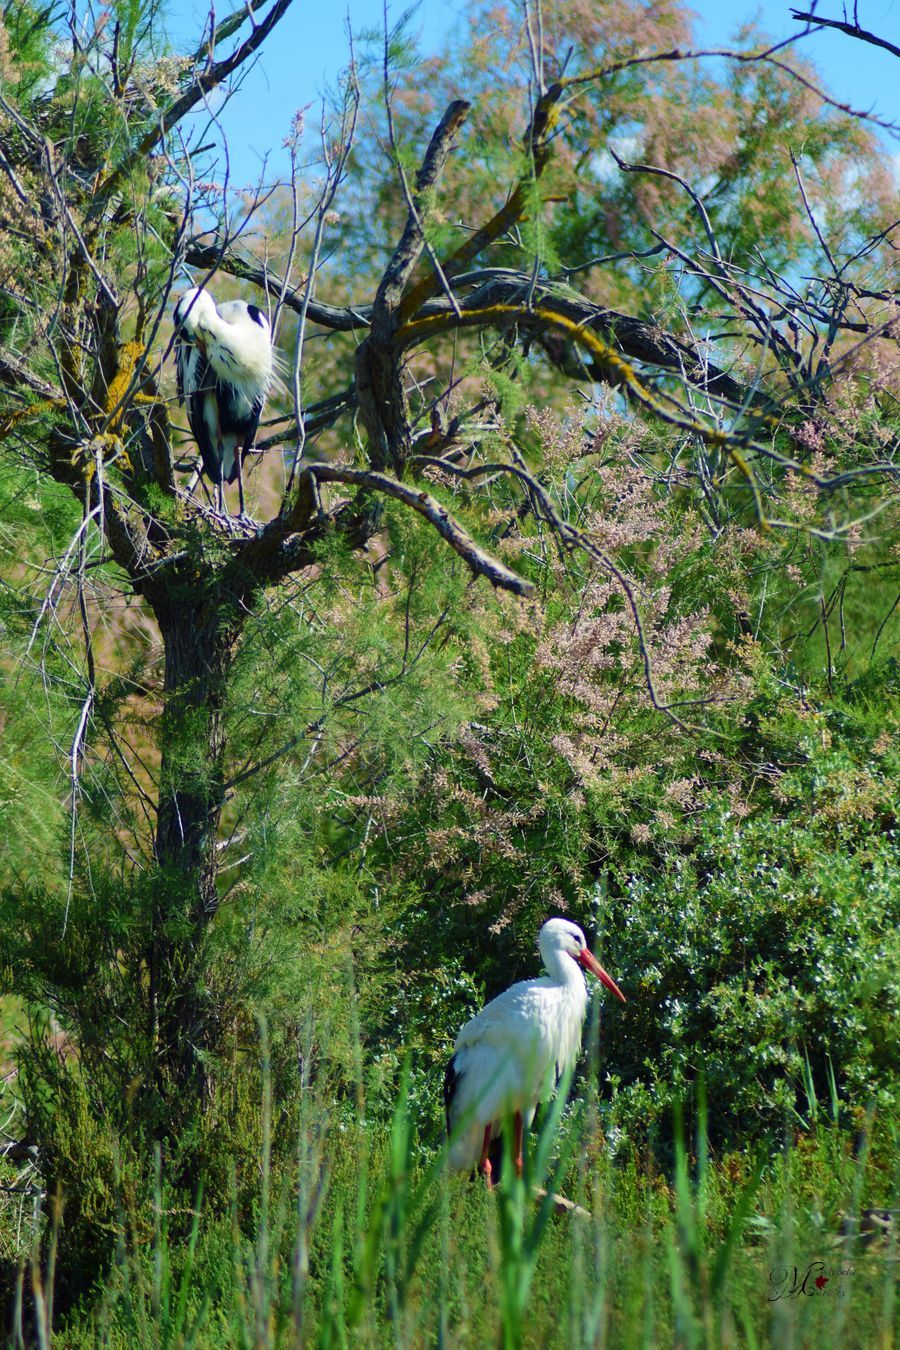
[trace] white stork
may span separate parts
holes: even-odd
[[[503,1120],[512,1114],[515,1128],[515,1166],[521,1176],[524,1127],[531,1124],[537,1105],[549,1098],[560,1075],[572,1067],[579,1051],[588,995],[582,968],[590,971],[624,1003],[624,996],[587,947],[584,935],[578,925],[561,918],[552,918],[540,928],[539,951],[548,976],[517,983],[498,996],[461,1028],[445,1073],[444,1090],[448,1133],[451,1137],[450,1166],[459,1170],[477,1166],[491,1188],[492,1174],[489,1152],[492,1139],[501,1133]]]
[[[237,299],[217,305],[208,292],[193,287],[181,296],[175,308],[176,339],[175,344],[178,395],[187,410],[189,424],[200,451],[204,470],[216,486],[217,508],[222,511],[224,503],[223,483],[238,480],[241,516],[244,512],[242,460],[253,443],[265,399],[273,379],[273,353],[271,333],[266,317],[258,307]]]

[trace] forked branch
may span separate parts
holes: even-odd
[[[382,512],[374,494],[394,499],[426,519],[478,576],[484,576],[494,586],[520,596],[531,595],[534,585],[491,556],[459,523],[435,497],[379,471],[349,465],[304,461],[299,473],[293,510],[274,518],[250,539],[239,541],[231,561],[222,576],[223,586],[249,604],[255,590],[274,584],[294,572],[317,564],[317,545],[328,536],[341,535],[352,548],[362,548],[383,525]],[[342,501],[328,511],[323,509],[318,487],[325,483],[344,484],[361,489],[355,501]]]

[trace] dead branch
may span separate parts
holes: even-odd
[[[769,64],[780,70],[811,92],[825,104],[855,119],[869,122],[895,134],[899,130],[896,123],[886,121],[869,112],[855,108],[828,95],[824,90],[774,54],[797,42],[803,34],[796,34],[771,47],[757,52],[743,52],[729,48],[713,48],[698,50],[678,48],[626,58],[565,79],[562,83],[567,88],[593,83],[618,72],[643,65],[661,62],[692,61],[704,59],[727,59],[739,64]]]
[[[321,134],[323,158],[326,166],[326,178],[316,208],[316,224],[303,302],[297,326],[292,382],[296,435],[292,465],[284,493],[283,508],[287,508],[298,464],[303,457],[307,433],[307,423],[303,415],[301,381],[300,377],[309,308],[315,287],[325,226],[329,211],[344,177],[354,142],[361,94],[353,71],[343,106],[338,150],[335,156],[329,148],[325,131],[324,114]],[[292,175],[292,192],[296,203],[295,171]],[[288,280],[287,275],[281,296],[282,303]]]
[[[459,524],[441,503],[428,493],[411,487],[377,471],[347,466],[318,463],[307,463],[304,470],[319,483],[344,483],[379,492],[400,502],[415,511],[427,520],[469,566],[474,574],[484,576],[496,587],[521,596],[530,595],[534,589],[532,584],[489,555]]]
[[[542,174],[551,156],[551,138],[558,122],[563,86],[557,82],[539,99],[524,138],[528,167],[519,179],[502,208],[472,234],[442,265],[442,274],[451,281],[484,251],[486,247],[507,232],[521,217],[527,206],[532,189]],[[438,292],[439,282],[438,277],[426,277],[410,290],[401,303],[399,315],[404,322],[417,313],[425,301]]]
[[[683,730],[691,729],[674,711],[675,707],[708,702],[705,698],[666,702],[659,696],[654,677],[650,647],[634,584],[623,568],[598,546],[590,534],[572,525],[561,517],[544,486],[519,463],[511,464],[502,462],[479,465],[466,469],[447,461],[425,456],[415,456],[416,465],[437,467],[464,479],[472,480],[492,474],[505,473],[517,479],[524,486],[530,514],[538,523],[547,522],[565,552],[581,551],[592,558],[619,586],[631,613],[644,672],[644,683],[652,706]]]
[[[407,194],[408,214],[404,230],[379,284],[372,311],[372,324],[375,329],[396,309],[408,280],[426,243],[423,215],[428,206],[428,197],[440,179],[458,134],[466,119],[471,105],[465,100],[456,100],[450,104],[435,130],[416,176],[414,194]]]
[[[862,28],[858,23],[824,18],[814,13],[791,9],[791,15],[797,22],[805,22],[813,28],[832,28],[849,36],[879,47],[888,51],[895,56],[900,57],[900,47],[870,31]]]
[[[394,341],[403,311],[402,294],[425,244],[423,214],[427,208],[429,194],[435,189],[470,105],[457,99],[448,108],[434,132],[416,177],[415,196],[411,201],[405,228],[378,287],[372,308],[369,333],[356,351],[355,376],[358,408],[368,435],[368,453],[373,468],[379,471],[390,468],[399,473],[409,437],[409,418]]]
[[[262,266],[234,255],[221,243],[204,244],[194,238],[186,247],[184,261],[188,266],[213,273],[219,269],[241,280],[245,280],[257,286],[265,292],[283,293],[283,303],[299,315],[304,311],[306,288],[291,289],[281,275],[267,266]],[[323,303],[311,297],[306,308],[308,318],[322,327],[335,332],[356,331],[370,327],[372,305],[350,306],[335,306]]]
[[[23,385],[52,404],[64,405],[63,391],[32,371],[25,361],[18,355],[0,347],[0,381],[12,390],[17,390]]]

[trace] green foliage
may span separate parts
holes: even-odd
[[[794,1117],[800,1100],[805,1055],[813,1062],[817,1081],[824,1085],[829,1056],[836,1066],[842,1096],[859,1114],[870,1101],[890,1112],[895,1102],[891,1071],[897,952],[889,935],[896,930],[896,853],[892,841],[854,852],[851,856],[822,858],[815,836],[764,817],[738,831],[717,819],[692,860],[667,867],[652,880],[632,880],[622,903],[612,908],[623,918],[614,944],[620,969],[631,970],[642,1009],[625,1030],[615,1023],[607,1042],[610,1081],[628,1105],[623,1115],[631,1129],[656,1121],[703,1064],[716,1104],[715,1125],[727,1134],[745,1134]]]
[[[881,481],[819,491],[801,474],[759,459],[759,482],[798,528],[761,530],[756,495],[726,456],[620,406],[615,391],[596,389],[587,417],[562,408],[564,378],[529,334],[460,333],[444,388],[443,339],[410,356],[410,445],[440,442],[532,471],[545,499],[530,513],[509,473],[420,480],[474,536],[536,584],[527,604],[489,591],[420,517],[390,502],[366,554],[327,532],[311,565],[268,592],[215,601],[237,540],[154,483],[133,484],[123,456],[103,472],[170,533],[168,606],[242,634],[222,670],[168,693],[163,634],[139,581],[112,567],[100,521],[43,471],[55,453],[81,473],[94,411],[58,446],[64,408],[8,387],[2,414],[0,868],[0,1120],[26,1144],[24,1165],[2,1164],[0,1259],[19,1276],[19,1316],[49,1337],[54,1262],[60,1342],[73,1345],[632,1344],[811,1343],[829,1328],[828,1300],[769,1302],[771,1266],[800,1267],[836,1242],[844,1218],[890,1202],[897,970],[896,574]],[[851,248],[874,228],[863,201],[877,156],[860,128],[829,113],[817,119],[785,74],[758,65],[715,79],[670,63],[597,80],[559,123],[555,164],[526,191],[527,212],[479,261],[528,271],[538,289],[554,272],[687,337],[707,283],[669,261],[631,258],[582,278],[587,260],[671,238],[709,243],[678,184],[613,172],[607,144],[669,164],[703,189],[723,255],[739,266],[757,255],[798,275],[814,248],[784,157],[796,143],[815,207]],[[444,1175],[440,1081],[457,1029],[486,996],[536,971],[535,931],[558,911],[581,921],[628,996],[628,1007],[591,1012],[589,1067],[546,1110],[520,1179],[505,1171],[498,1195]],[[155,4],[116,0],[96,21],[114,25],[121,88],[114,96],[82,48],[60,46],[54,11],[4,3],[0,70],[8,97],[59,151],[73,223],[89,216],[89,189],[151,131],[196,67],[160,57]],[[473,6],[472,46],[394,101],[399,157],[411,182],[442,85],[478,99],[446,177],[423,206],[428,241],[443,256],[534,167],[521,150],[528,110],[514,34],[501,69],[484,35],[508,20],[501,6]],[[123,299],[120,317],[161,353],[165,331],[153,327],[182,233],[169,191],[178,163],[139,154],[92,222],[91,247]],[[78,363],[102,301],[81,261],[84,296],[61,317],[57,289],[66,253],[11,187],[0,329],[13,355],[36,348],[35,388],[60,381],[60,351]],[[812,409],[772,433],[776,450],[838,473],[892,452],[898,429],[878,351],[841,383],[801,391]],[[350,202],[328,239],[353,257],[324,267],[337,299],[358,301],[397,237],[402,198],[376,135],[356,148]],[[681,7],[548,4],[546,75],[555,77],[570,45],[583,68],[688,33]],[[213,801],[206,823],[213,878],[199,919],[196,879],[158,863],[159,802]],[[851,1243],[861,1263],[837,1326],[864,1346],[888,1340],[892,1294],[882,1267]],[[360,337],[356,332],[304,352],[306,406]],[[390,67],[420,73],[406,12],[387,41]],[[40,199],[42,143],[16,160],[28,191]],[[588,1208],[562,1215],[530,1189],[546,1182]],[[383,98],[381,35],[361,68]],[[546,505],[594,551],[570,550],[542,508]],[[135,404],[129,454],[147,429]],[[100,377],[86,401],[104,409]]]
[[[745,589],[743,555],[693,529],[683,503],[670,503],[676,544],[650,506],[619,480],[624,509],[605,524],[627,540],[631,576],[650,578],[666,551],[666,609],[659,626],[658,667],[685,698],[719,687],[725,690],[716,720],[691,730],[661,724],[641,691],[638,654],[617,623],[622,608],[608,591],[580,590],[576,620],[564,593],[549,598],[541,626],[501,631],[482,653],[482,706],[461,734],[440,744],[365,849],[368,882],[388,906],[392,930],[380,989],[372,991],[366,1015],[378,1017],[378,1078],[387,1085],[399,1062],[392,1034],[418,1055],[410,1093],[438,1126],[439,1069],[459,1026],[480,1000],[534,969],[533,938],[542,920],[563,909],[600,937],[608,967],[623,980],[630,1007],[611,1010],[602,1059],[610,1126],[630,1134],[666,1135],[672,1103],[689,1096],[702,1064],[716,1105],[710,1129],[718,1145],[760,1134],[777,1139],[786,1125],[804,1119],[804,1065],[810,1063],[820,1092],[833,1064],[845,1124],[858,1121],[871,1103],[887,1115],[896,1107],[891,1028],[896,1015],[897,831],[894,799],[896,719],[881,698],[895,679],[890,661],[850,681],[851,647],[816,695],[785,659],[785,636],[804,600],[786,584],[779,557],[761,548],[760,642],[743,637],[736,608],[758,608]],[[847,592],[845,623],[858,658],[874,628],[870,594]],[[815,650],[794,639],[789,649],[799,665],[815,667]]]
[[[309,1245],[303,1313],[327,1341],[373,1325],[391,1299],[421,1297],[407,1253],[438,1238],[396,1238],[408,1202],[435,1219],[415,1173],[420,1139],[433,1146],[441,1128],[440,1073],[458,1027],[485,996],[535,970],[534,933],[544,917],[564,909],[585,924],[630,1000],[604,1022],[601,1062],[578,1092],[601,1092],[596,1131],[622,1168],[643,1139],[671,1161],[671,1105],[683,1099],[691,1110],[702,1064],[714,1105],[709,1134],[717,1151],[761,1135],[770,1153],[788,1132],[816,1128],[810,1103],[834,1097],[837,1141],[875,1105],[879,1131],[894,1106],[889,1067],[896,889],[895,754],[885,696],[897,674],[889,660],[850,680],[834,663],[830,690],[810,687],[818,661],[791,633],[806,599],[784,575],[781,552],[759,539],[710,538],[689,499],[644,493],[637,480],[605,465],[588,479],[590,498],[640,589],[658,675],[681,697],[720,688],[730,700],[689,734],[650,708],[620,594],[596,577],[536,552],[532,563],[547,600],[530,614],[475,592],[420,522],[389,515],[390,567],[379,582],[351,553],[331,549],[318,585],[260,607],[231,672],[226,708],[230,775],[253,769],[222,823],[240,836],[238,867],[222,869],[220,910],[191,966],[224,1030],[214,1070],[220,1085],[215,1110],[174,1118],[148,1028],[144,952],[165,881],[152,869],[136,880],[109,846],[108,822],[124,786],[97,764],[85,782],[78,825],[95,840],[91,874],[77,868],[73,889],[13,882],[2,896],[4,986],[38,1013],[19,1051],[19,1086],[51,1176],[70,1198],[59,1253],[70,1281],[120,1249],[104,1318],[152,1327],[149,1310],[167,1302],[169,1325],[224,1337],[284,1295],[279,1266],[247,1265],[242,1309],[230,1309],[232,1229],[240,1252],[258,1209],[252,1193],[261,1132],[255,1117],[252,1008],[266,1011],[271,1026],[271,1102],[280,1124],[272,1166],[283,1180],[310,1074],[329,1101],[330,1135],[356,1141],[340,1163],[326,1150],[337,1196],[326,1228]],[[532,1298],[547,1299],[553,1259],[575,1259],[528,1219],[529,1205],[512,1190],[497,1231],[483,1227],[474,1252],[445,1282],[446,1298],[480,1335],[485,1326],[465,1295],[491,1251],[510,1344]],[[210,1230],[181,1225],[159,1237],[166,1280],[140,1287],[122,1247],[128,1205],[153,1207],[147,1156],[160,1129],[172,1142],[165,1159],[173,1211],[193,1210],[197,1177],[203,1177]],[[673,1291],[662,1327],[706,1325],[697,1301],[739,1243],[726,1223],[711,1246],[690,1247],[653,1275]],[[373,1146],[366,1191],[351,1203],[367,1132],[387,1126],[406,1053],[413,1055],[406,1098],[411,1118]],[[845,625],[872,632],[885,611],[847,590]],[[570,469],[543,424],[526,453],[545,451],[564,493]],[[192,900],[174,890],[166,898],[167,934],[177,941]],[[614,1290],[606,1276],[576,1314],[589,1327]],[[111,720],[124,714],[123,689],[110,679],[98,704]],[[449,1194],[440,1213],[472,1226],[471,1204]],[[624,1299],[634,1314],[648,1270],[635,1264]],[[66,812],[47,822],[47,837],[65,857]],[[757,642],[742,633],[742,607],[759,616]],[[377,1272],[393,1242],[393,1295]],[[644,1261],[643,1220],[627,1231]],[[758,575],[756,591],[741,584],[749,556]],[[366,1129],[358,1121],[361,1082],[366,1086]],[[295,1292],[278,1317],[300,1317]],[[323,1124],[312,1154],[323,1167]],[[179,1264],[194,1242],[189,1274]]]
[[[432,904],[417,910],[402,891],[397,930],[434,986],[407,991],[408,1036],[423,1034],[425,1065],[431,1065],[438,1026],[449,1041],[475,1000],[471,988],[442,954],[462,946],[478,954],[489,994],[507,982],[511,962],[530,949],[538,924],[568,901],[572,916],[604,935],[604,959],[629,996],[628,1009],[611,1009],[604,1035],[603,1078],[611,1095],[611,1119],[633,1136],[664,1124],[703,1066],[715,1106],[711,1128],[718,1143],[782,1128],[802,1111],[803,1064],[808,1057],[821,1091],[833,1062],[847,1125],[873,1104],[889,1116],[896,1105],[893,1053],[897,998],[898,855],[892,754],[869,715],[858,716],[851,688],[842,707],[818,710],[780,681],[777,710],[766,716],[764,698],[747,708],[751,732],[738,752],[747,778],[722,784],[719,754],[687,788],[681,759],[643,770],[627,795],[610,795],[603,783],[578,800],[566,795],[566,760],[545,761],[537,783],[523,754],[552,739],[533,730],[549,709],[532,696],[523,735],[497,734],[510,713],[504,703],[479,736],[478,749],[446,758],[439,781],[453,791],[417,798],[405,829],[427,820],[433,860],[428,876]],[[464,823],[471,790],[462,785],[488,756],[482,784],[490,808]],[[633,740],[613,767],[636,770]],[[656,819],[653,831],[634,828],[635,810],[639,820]],[[485,917],[495,925],[493,942],[484,931]],[[454,991],[442,1007],[438,994]]]

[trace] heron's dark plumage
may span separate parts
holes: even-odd
[[[241,399],[234,387],[217,379],[209,363],[202,358],[200,381],[190,398],[189,420],[196,437],[205,471],[212,481],[234,482],[238,475],[238,453],[242,459],[253,445],[262,409],[262,400],[255,401],[248,415],[243,411]],[[229,462],[217,453],[217,444],[229,445],[232,436],[237,444]],[[218,418],[218,437],[214,426],[208,423],[211,418]],[[215,394],[214,400],[207,399],[210,392]]]
[[[258,307],[237,301],[227,302],[218,311],[213,300],[202,292],[187,292],[176,308],[176,335],[175,350],[178,394],[187,411],[189,424],[197,444],[205,473],[217,485],[239,480],[241,464],[254,441],[271,375],[271,357],[267,319]],[[241,336],[242,315],[250,322],[250,331]]]

